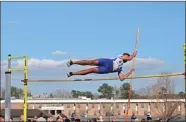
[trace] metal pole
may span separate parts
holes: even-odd
[[[10,121],[11,115],[11,71],[7,71],[9,72],[5,72],[5,121]],[[8,58],[8,70],[11,69],[11,56],[9,53]]]
[[[8,70],[12,69],[11,68],[11,55],[9,53],[8,58]],[[10,70],[9,72],[11,72]]]
[[[10,121],[11,115],[11,107],[10,109],[11,105],[11,88],[10,84],[11,80],[11,72],[5,72],[5,121]]]

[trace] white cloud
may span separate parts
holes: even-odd
[[[2,60],[1,62],[1,66],[6,66],[8,62],[6,60]]]
[[[31,58],[30,60],[29,58],[28,64],[30,68],[36,69],[40,68],[41,69],[45,69],[48,68],[46,69],[51,68],[59,68],[59,67],[64,65],[66,62],[66,60],[54,61],[56,60],[48,59],[39,59]],[[17,64],[18,66],[22,66],[24,62],[22,61],[18,61]]]
[[[57,61],[49,59],[40,59],[32,58],[28,60],[28,63],[29,69],[35,70],[36,69],[46,69],[51,68],[49,69],[53,68],[51,69],[58,68],[60,66],[64,65],[65,64],[65,60]],[[12,67],[21,68],[23,68],[24,64],[24,60],[18,60],[15,62],[10,63],[12,64]],[[8,65],[7,61],[3,60],[5,61],[1,61],[1,69],[4,69],[4,71],[6,67],[7,69],[7,63]]]
[[[136,62],[139,63],[146,63],[144,64],[149,63],[153,65],[160,65],[164,63],[164,61],[158,59],[152,58],[136,58]]]
[[[150,69],[157,68],[163,65],[164,63],[164,61],[158,59],[152,58],[136,58],[135,64],[135,68],[138,69]],[[132,63],[134,62],[131,61],[129,62],[125,65],[124,66],[124,67],[131,68],[132,67]]]
[[[57,50],[53,52],[52,51],[52,55],[56,56],[61,55],[63,55],[67,53],[59,50]]]
[[[2,60],[1,63],[1,70],[4,70],[2,71],[7,70],[8,66],[8,61],[6,60]],[[12,65],[16,64],[14,63],[16,62],[12,62]]]

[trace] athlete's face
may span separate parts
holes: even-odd
[[[129,56],[127,55],[123,55],[120,57],[124,60],[128,60]]]

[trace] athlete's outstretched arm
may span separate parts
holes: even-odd
[[[138,51],[136,51],[134,52],[133,53],[133,54],[129,56],[130,57],[126,60],[131,61],[135,56],[136,58],[137,52]]]
[[[128,73],[124,74],[120,73],[119,76],[120,81],[123,81],[124,80],[131,75],[134,71],[134,69],[131,69]]]

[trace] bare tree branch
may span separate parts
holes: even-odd
[[[165,77],[161,77],[157,79],[157,83],[153,85],[150,92],[149,91],[150,95],[151,95],[155,97],[156,101],[154,104],[154,108],[152,110],[155,114],[164,118],[165,119],[167,119],[174,116],[179,115],[178,106],[180,104],[179,101],[179,96],[177,95],[175,95],[175,93],[173,81],[170,77],[166,76]],[[163,72],[162,74],[164,74]]]

